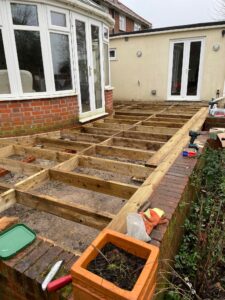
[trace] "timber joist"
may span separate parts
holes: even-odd
[[[17,203],[30,208],[52,214],[60,218],[84,225],[99,230],[108,227],[122,232],[125,230],[126,216],[128,212],[137,211],[150,197],[152,192],[187,142],[189,138],[188,134],[189,130],[200,130],[207,115],[207,108],[203,108],[199,105],[182,105],[168,102],[156,103],[131,102],[126,103],[118,102],[113,115],[94,122],[58,132],[38,135],[32,137],[0,140],[0,180],[0,212],[6,210]],[[15,181],[10,182],[10,174],[19,174]]]

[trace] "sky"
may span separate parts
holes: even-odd
[[[221,16],[219,18],[218,7],[218,1],[222,0],[119,0],[123,3],[146,19],[153,23],[153,28],[179,25],[196,23],[217,21]]]

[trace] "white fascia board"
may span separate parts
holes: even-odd
[[[158,31],[141,33],[131,34],[127,34],[115,36],[110,37],[110,40],[118,39],[123,38],[137,37],[146,36],[156,35],[163,34],[175,33],[184,32],[195,31],[202,30],[217,29],[224,28],[225,25],[216,25],[214,26],[203,26],[191,28],[187,28],[167,30]]]

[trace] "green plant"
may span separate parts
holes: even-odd
[[[199,297],[206,297],[210,299],[222,299],[221,296],[225,298],[225,281],[223,271],[225,268],[225,179],[225,150],[212,150],[209,147],[201,157],[204,163],[203,167],[192,175],[191,181],[195,189],[196,196],[196,200],[192,205],[189,217],[185,221],[184,228],[185,230],[183,240],[179,252],[175,258],[175,272],[172,272],[172,280],[169,285],[170,292],[166,294],[167,299],[179,300],[180,295],[181,291],[187,298],[181,297],[180,299],[195,299]],[[186,283],[181,279],[185,278]]]

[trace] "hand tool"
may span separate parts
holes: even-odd
[[[47,287],[48,292],[53,292],[57,290],[62,288],[71,282],[72,282],[72,277],[71,275],[67,275],[67,276],[62,277],[55,280],[49,283]]]
[[[42,284],[42,290],[45,291],[48,285],[55,276],[59,270],[63,262],[63,260],[59,260],[61,261],[56,262],[53,266],[48,274],[44,280]]]
[[[199,149],[198,145],[194,143],[197,137],[202,134],[201,132],[191,131],[190,130],[189,135],[191,138],[189,144],[189,146],[187,147],[195,149],[198,151]]]

